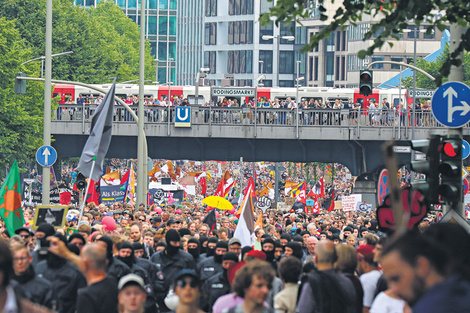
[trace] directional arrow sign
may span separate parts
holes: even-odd
[[[57,151],[51,146],[42,146],[37,150],[36,155],[36,159],[38,163],[42,166],[47,167],[51,166],[56,162],[57,158]]]
[[[466,124],[470,121],[470,100],[470,88],[464,84],[459,82],[448,82],[440,87],[433,96],[431,108],[434,116],[440,123],[446,126],[455,128],[460,127]]]

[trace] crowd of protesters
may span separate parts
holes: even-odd
[[[470,295],[470,236],[456,224],[435,223],[430,214],[419,224],[419,229],[395,238],[387,236],[378,230],[375,214],[346,216],[339,212],[325,212],[315,215],[269,210],[255,213],[263,215],[263,227],[254,231],[253,246],[242,246],[240,238],[234,236],[239,219],[225,211],[219,211],[214,228],[203,222],[208,210],[201,207],[149,206],[141,205],[135,208],[116,203],[112,207],[88,205],[80,222],[78,210],[70,209],[67,216],[67,226],[77,227],[77,232],[69,233],[64,229],[41,223],[35,231],[27,226],[18,229],[11,236],[4,231],[0,246],[0,306],[6,312],[139,312],[392,312],[452,312],[469,312],[467,301]],[[33,212],[24,210],[27,222]]]

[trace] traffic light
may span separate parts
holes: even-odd
[[[441,159],[438,169],[441,175],[441,184],[439,188],[439,193],[441,196],[442,201],[452,204],[462,202],[462,139],[457,136],[448,136],[447,138],[443,139],[440,147]]]
[[[82,173],[78,173],[76,181],[76,187],[80,190],[84,190],[86,188],[87,184],[86,179]]]
[[[430,140],[413,140],[411,143],[412,149],[426,154],[426,160],[420,161],[411,161],[411,169],[416,172],[426,174],[426,182],[420,181],[413,182],[412,186],[423,193],[430,204],[439,204],[439,170],[438,170],[440,159],[441,136],[433,135]]]
[[[368,96],[372,94],[373,86],[373,80],[372,71],[368,70],[361,70],[360,73],[359,86],[360,94],[366,96]]]
[[[26,77],[26,74],[21,72],[20,72],[16,74],[15,79],[15,93],[18,94],[25,94],[26,92],[26,80],[20,79],[17,78],[20,77]]]

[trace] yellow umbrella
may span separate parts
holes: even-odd
[[[229,210],[233,209],[233,206],[229,201],[222,197],[216,196],[209,196],[202,201],[202,203],[208,205],[208,206],[217,208],[221,210]]]

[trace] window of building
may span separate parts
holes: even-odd
[[[151,54],[154,58],[155,57],[157,56],[156,51],[157,45],[155,44],[158,44],[154,41],[152,41],[151,43],[150,41],[151,50]]]
[[[234,23],[230,22],[228,24],[228,44],[232,44],[234,43],[233,32],[234,27]]]
[[[309,78],[308,78],[310,81],[313,80],[313,57],[309,57],[309,65],[308,63],[309,68],[308,72],[309,74]]]
[[[204,54],[204,67],[210,69],[210,73],[215,73],[216,71],[216,51],[205,51]]]
[[[342,56],[341,59],[341,80],[344,81],[345,79],[346,71],[345,56]]]
[[[205,0],[205,16],[217,16],[217,0]]]
[[[253,43],[253,21],[237,21],[235,22],[228,22],[228,44],[248,44]]]
[[[136,8],[136,0],[129,0],[127,1],[128,7],[129,8]]]
[[[158,34],[161,35],[167,35],[168,31],[168,20],[167,16],[160,16],[159,19],[159,29]]]
[[[174,16],[170,16],[169,19],[169,35],[176,35],[176,31],[177,25],[176,17]]]
[[[423,35],[423,38],[426,39],[435,39],[435,28],[433,27],[432,29],[432,33],[428,35],[427,33],[426,35],[426,31]],[[426,29],[427,31],[427,26]]]
[[[161,60],[166,60],[167,58],[167,42],[165,41],[162,41],[158,42],[158,59]]]
[[[328,38],[325,38],[324,43],[325,41],[326,47],[326,52],[330,52],[334,51],[335,41],[335,32],[332,32]]]
[[[148,0],[148,5],[149,9],[157,9],[157,0]],[[125,3],[125,0],[118,0],[118,5],[121,6],[119,3],[121,1]]]
[[[318,81],[319,76],[318,78],[319,66],[318,68],[319,62],[319,58],[316,56],[314,59],[314,65],[313,69],[314,73],[314,80],[317,81]]]
[[[170,10],[176,10],[177,8],[177,0],[169,0],[169,6]]]
[[[419,38],[419,27],[415,25],[409,25],[407,29],[409,29],[409,32],[407,34],[409,39],[414,39],[416,37],[418,40]]]
[[[273,81],[271,80],[263,80],[262,82],[265,88],[266,87],[273,87]]]
[[[274,5],[273,1],[269,2],[266,0],[260,0],[260,13],[269,13],[269,9]]]
[[[294,36],[295,32],[294,33],[295,26],[295,22],[291,22],[293,23],[287,25],[283,24],[281,24],[280,29],[280,36]],[[293,44],[294,42],[295,41],[290,41],[286,39],[281,39],[280,43],[283,44]]]
[[[341,36],[342,32],[340,31],[336,31],[336,38],[335,51],[340,51],[341,49]]]
[[[227,58],[227,73],[231,74],[246,73],[252,73],[252,63],[253,55],[251,50],[242,50],[240,51],[236,50],[228,51]]]
[[[246,2],[246,8],[247,6],[246,14],[253,14],[254,12],[254,1],[252,0],[245,0]]]
[[[294,52],[292,51],[280,51],[279,69],[279,73],[282,74],[293,74],[294,72]]]
[[[176,42],[169,42],[169,58],[171,58],[175,59],[176,55]]]
[[[327,82],[333,82],[334,80],[334,53],[327,53],[326,56],[326,63],[325,61],[326,69],[325,73],[326,75],[326,82],[327,86],[331,86],[327,84],[329,83]]]
[[[204,41],[205,45],[214,45],[216,44],[217,28],[217,24],[215,23],[207,23],[205,24]]]
[[[252,44],[253,42],[253,21],[247,21],[246,36],[246,43],[248,44]]]
[[[235,44],[239,44],[240,42],[240,22],[231,22],[234,23],[234,29],[233,34],[234,38],[233,43]]]
[[[307,28],[305,27],[296,27],[295,30],[295,44],[301,44],[303,45],[308,43],[307,32]]]
[[[263,65],[263,74],[272,74],[273,72],[273,51],[271,50],[260,50],[259,53],[259,60],[264,62]],[[259,72],[261,72],[261,64],[259,64]]]
[[[269,36],[273,36],[273,23],[269,24],[265,26],[261,26],[261,23],[259,23],[260,27],[260,35],[259,42],[262,44],[271,44],[273,43],[273,39],[265,40],[262,39],[262,36],[265,35]]]
[[[347,34],[346,30],[342,32],[342,49],[340,50],[345,51],[347,50],[347,43],[346,38]]]
[[[403,62],[403,57],[391,57],[391,61],[398,62]],[[398,70],[400,69],[400,65],[395,64],[391,64],[391,69],[398,69]]]
[[[340,77],[340,57],[338,56],[336,56],[335,73],[335,80],[338,81]]]
[[[374,56],[370,59],[372,59],[372,62],[380,61],[384,61],[384,57],[380,56]],[[372,66],[372,69],[382,69],[384,68],[384,64],[376,64]]]
[[[168,0],[159,0],[159,8],[160,10],[164,9],[168,9]]]
[[[148,34],[151,35],[156,35],[157,33],[157,16],[148,16]]]
[[[158,70],[158,81],[161,83],[163,83],[167,82],[167,78],[166,77],[167,71],[166,67],[159,67]]]
[[[294,81],[292,80],[280,80],[279,83],[279,87],[294,87]]]

